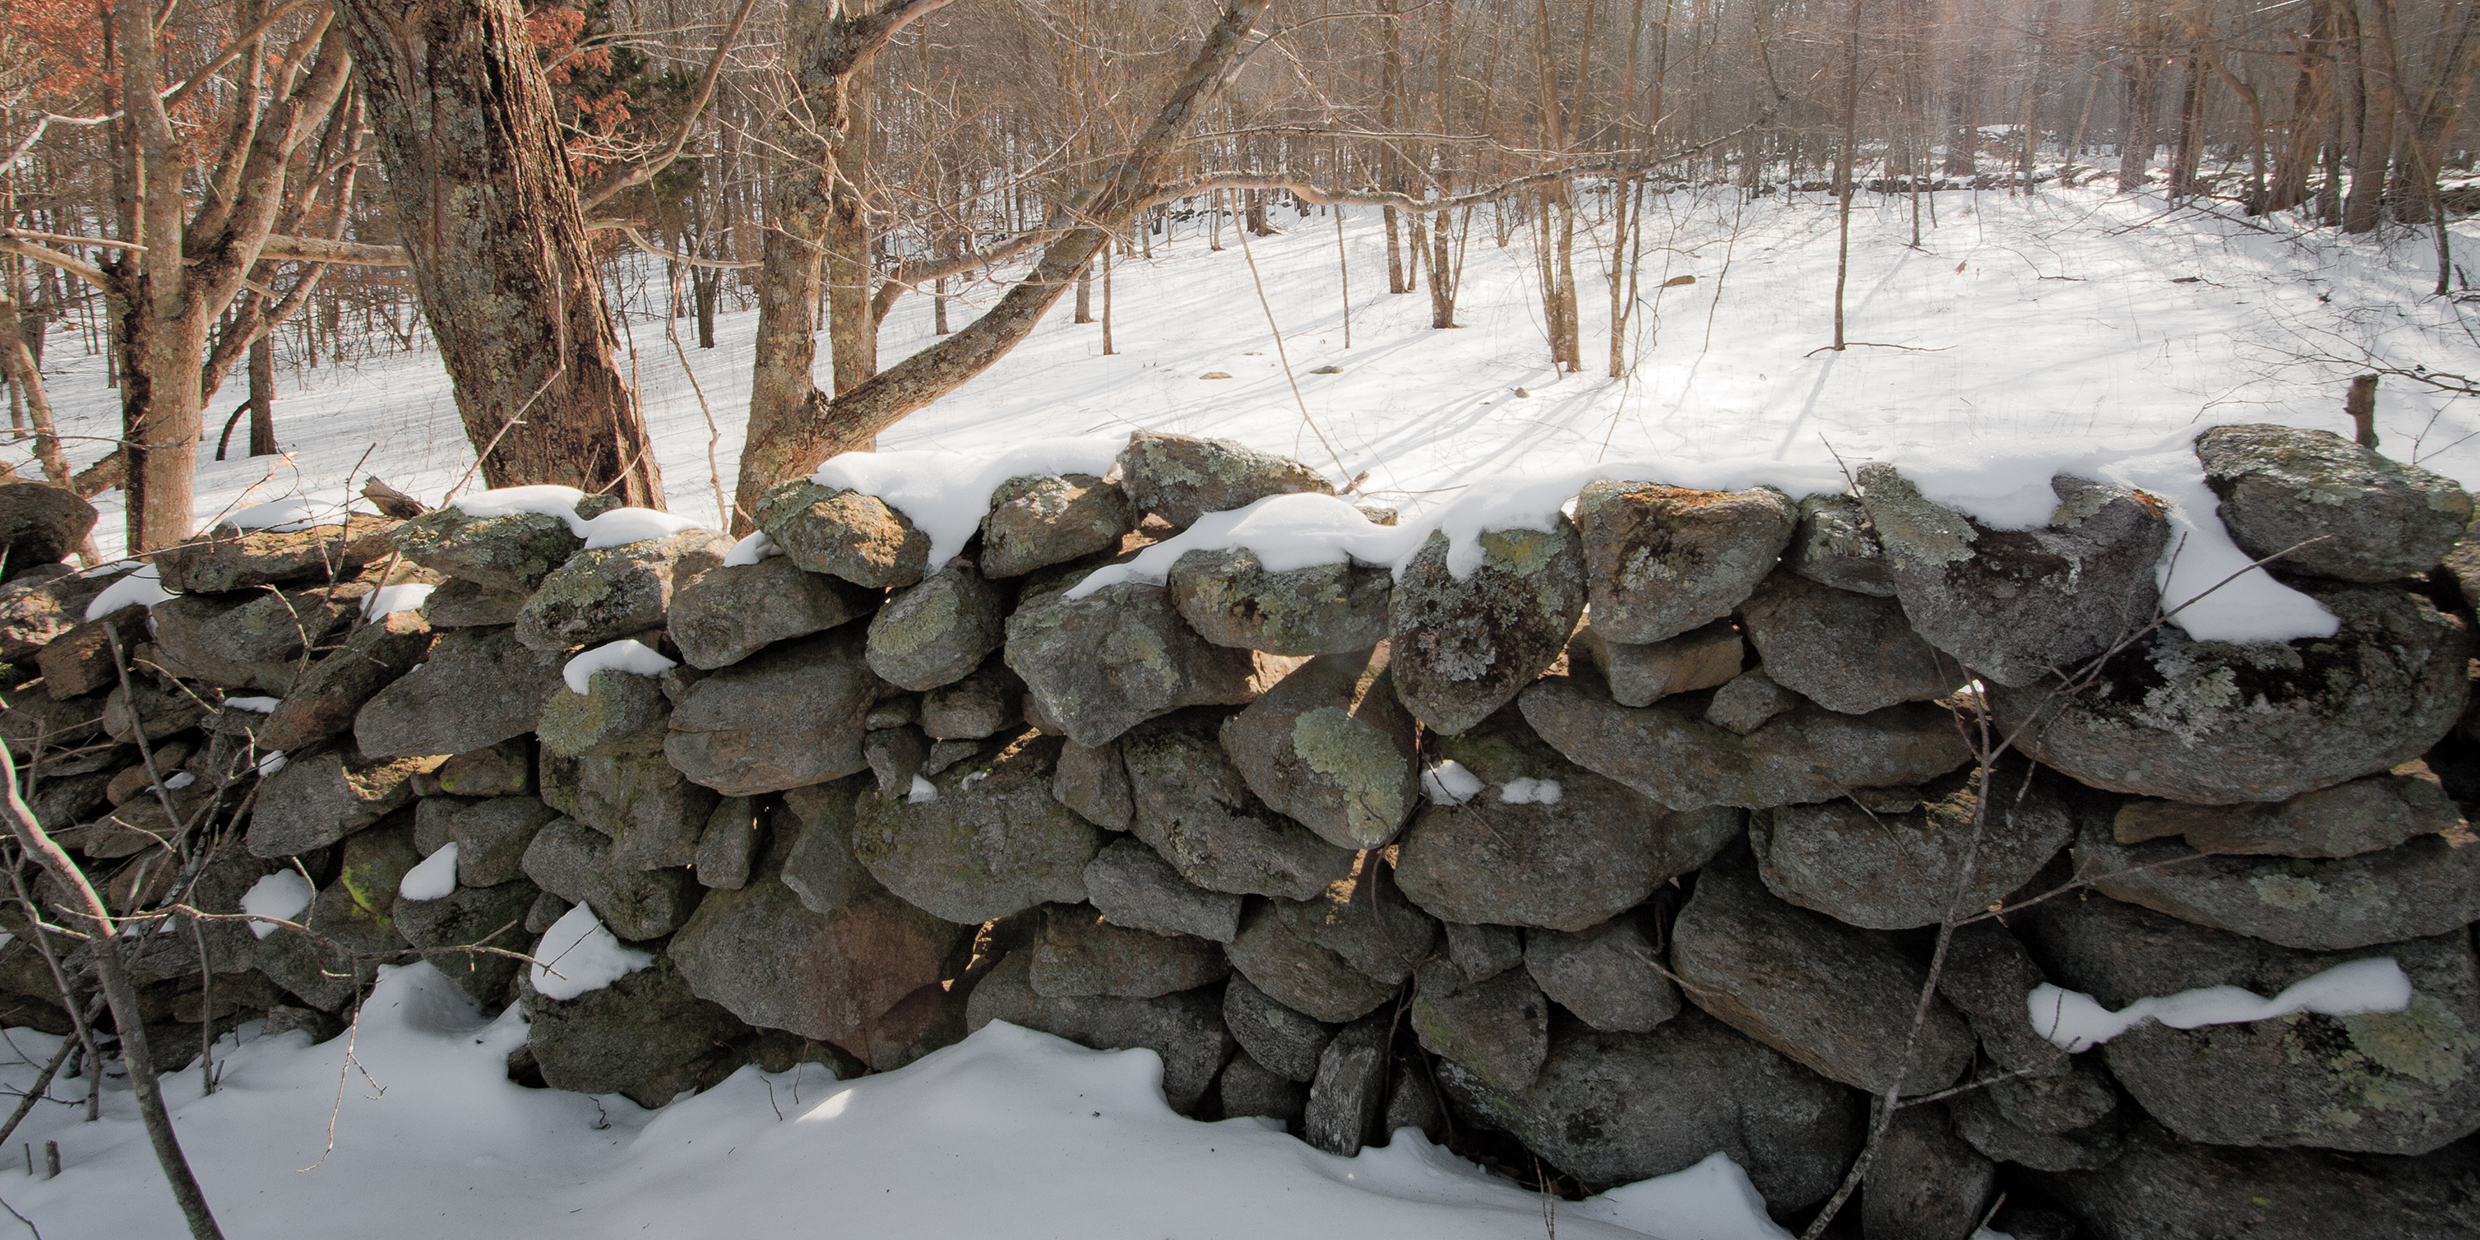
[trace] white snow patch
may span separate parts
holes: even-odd
[[[1725,1153],[1716,1152],[1684,1170],[1611,1189],[1570,1207],[1581,1215],[1668,1240],[1789,1240],[1792,1234],[1770,1221],[1763,1199],[1742,1168]]]
[[[581,538],[584,520],[577,515],[574,506],[586,496],[583,491],[571,487],[543,484],[492,489],[465,495],[446,504],[470,517],[480,519],[529,513],[550,516],[563,521]]]
[[[1445,760],[1423,771],[1421,781],[1422,791],[1434,805],[1460,805],[1470,800],[1487,786],[1480,777],[1453,760]]]
[[[417,901],[436,900],[452,894],[456,888],[456,867],[459,843],[451,840],[407,872],[400,881],[399,898]]]
[[[382,587],[365,596],[362,602],[362,614],[367,619],[373,619],[401,612],[415,610],[422,606],[437,587],[431,584],[401,584]]]
[[[196,777],[192,772],[182,771],[174,774],[164,781],[164,786],[167,791],[177,791],[188,787],[196,782]]]
[[[291,532],[326,525],[343,524],[349,512],[344,502],[305,495],[244,507],[224,517],[221,523],[243,531]]]
[[[625,507],[607,512],[581,523],[572,522],[572,529],[585,540],[583,550],[599,550],[667,537],[687,530],[705,528],[701,523],[693,519],[645,508]]]
[[[1188,551],[1245,549],[1253,553],[1269,573],[1349,561],[1370,566],[1391,565],[1407,557],[1410,547],[1417,547],[1422,531],[1377,525],[1353,505],[1332,495],[1297,493],[1265,497],[1239,509],[1205,514],[1187,530],[1144,549],[1131,562],[1098,568],[1065,593],[1068,600],[1080,599],[1108,586],[1131,581],[1162,585],[1174,563]]]
[[[621,977],[649,966],[654,957],[649,953],[623,947],[586,903],[575,905],[546,931],[536,948],[530,978],[535,989],[547,997],[563,1001],[604,988]]]
[[[917,773],[912,778],[911,784],[907,797],[907,802],[913,804],[935,802],[939,795],[935,785]]]
[[[159,569],[154,564],[146,564],[109,585],[89,603],[83,618],[89,621],[96,620],[133,604],[151,607],[175,596],[161,586]]]
[[[1557,780],[1520,778],[1509,782],[1501,788],[1499,798],[1502,803],[1556,805],[1563,797],[1563,787]]]
[[[657,676],[678,665],[675,661],[632,639],[621,639],[586,651],[569,660],[563,667],[563,677],[570,691],[582,695],[590,691],[592,675],[605,670],[643,676]]]
[[[994,455],[931,450],[843,453],[823,463],[811,478],[819,486],[851,490],[879,498],[931,538],[928,560],[934,567],[961,553],[988,513],[992,491],[1010,478],[1078,473],[1099,476],[1109,473],[1127,442],[1125,435],[1031,440]]]
[[[783,555],[781,551],[766,533],[758,530],[738,540],[726,554],[722,561],[723,567],[744,566],[753,566],[765,559]]]
[[[262,777],[269,777],[284,769],[288,761],[283,751],[271,751],[262,757],[256,765],[256,773]]]
[[[2104,1043],[2149,1019],[2177,1029],[2267,1020],[2302,1012],[2339,1016],[2402,1011],[2412,998],[2412,984],[2392,957],[2374,957],[2345,962],[2296,983],[2269,1000],[2237,986],[2205,987],[2137,1001],[2113,1014],[2091,996],[2044,983],[2026,998],[2030,1020],[2042,1036],[2069,1052],[2079,1052]]]
[[[280,705],[280,698],[266,696],[237,696],[225,698],[223,704],[225,708],[257,713],[270,713]]]
[[[316,891],[299,870],[283,869],[260,878],[244,894],[240,903],[241,911],[255,918],[261,917],[293,920],[312,903]],[[279,928],[271,922],[254,920],[248,923],[254,936],[263,939]]]

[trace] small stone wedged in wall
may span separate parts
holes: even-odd
[[[1584,549],[1575,525],[1562,515],[1551,531],[1509,530],[1479,534],[1482,563],[1459,581],[1448,567],[1449,539],[1434,532],[1402,570],[1390,601],[1390,672],[1400,701],[1433,732],[1451,736],[1481,723],[1552,666],[1566,648],[1586,604]]]
[[[1606,641],[1640,644],[1663,641],[1729,615],[1771,570],[1789,542],[1798,519],[1798,508],[1781,491],[1765,486],[1737,492],[1706,491],[1658,484],[1602,481],[1588,484],[1577,501],[1576,519],[1589,578],[1592,609]]]
[[[1268,805],[1340,848],[1377,849],[1393,839],[1419,804],[1418,724],[1396,699],[1387,671],[1388,649],[1383,645],[1351,654],[1318,656],[1291,673],[1222,726],[1220,743],[1251,789]]]
[[[1052,787],[1053,797],[1104,830],[1125,831],[1131,827],[1135,811],[1132,787],[1117,739],[1098,747],[1082,746],[1071,740],[1063,742]]]
[[[88,604],[125,574],[80,575],[61,567],[59,574],[34,568],[0,586],[0,661],[20,665],[35,657],[46,646],[84,621]]]
[[[910,586],[929,571],[930,538],[896,510],[876,497],[796,479],[767,488],[752,511],[753,520],[788,560],[807,572],[829,574],[866,589]]]
[[[522,591],[490,588],[459,577],[449,577],[426,598],[419,610],[435,628],[482,627],[513,626],[529,596]]]
[[[923,733],[934,740],[978,740],[998,734],[1023,722],[1024,683],[1005,663],[1003,655],[995,654],[962,678],[927,691],[920,699],[919,720]]]
[[[2274,569],[2356,582],[2382,582],[2423,574],[2443,561],[2473,519],[2473,499],[2459,484],[2431,471],[2391,460],[2329,431],[2260,424],[2214,426],[2198,435],[2193,443],[2207,483],[2220,498],[2219,517],[2236,544],[2252,558],[2276,557]]]
[[[1593,626],[1589,615],[1567,646],[1571,675],[1599,675],[1614,700],[1631,707],[1647,706],[1667,695],[1716,688],[1735,678],[1743,669],[1745,655],[1740,628],[1729,620],[1719,620],[1663,641],[1641,644],[1612,642]]]
[[[1291,656],[1342,654],[1365,649],[1386,638],[1393,579],[1388,569],[1343,562],[1272,572],[1247,548],[1187,551],[1173,564],[1166,581],[1186,622],[1210,643]]]
[[[495,887],[521,877],[524,853],[540,830],[560,816],[557,810],[532,797],[514,796],[479,800],[457,807],[445,823],[446,841],[459,845],[456,869],[459,884],[477,888]],[[437,798],[425,798],[420,807],[426,810]]]
[[[1261,1117],[1277,1120],[1287,1128],[1297,1128],[1304,1117],[1308,1090],[1301,1084],[1260,1064],[1243,1049],[1233,1055],[1217,1080],[1216,1093],[1224,1118]]]
[[[1958,1094],[1947,1103],[1958,1134],[1988,1158],[2044,1172],[2098,1170],[2118,1158],[2124,1149],[2125,1118],[2115,1106],[2115,1091],[2111,1091],[2112,1108],[2088,1124],[2060,1127],[2029,1128],[2000,1106],[1995,1096],[1999,1085]],[[2035,1078],[2022,1084],[2037,1087],[2056,1081],[2084,1082],[2109,1091],[2105,1072],[2096,1065],[2088,1069],[2079,1060],[2077,1070],[2068,1076]]]
[[[1141,431],[1133,433],[1117,461],[1118,482],[1135,511],[1159,516],[1174,529],[1184,529],[1206,513],[1236,509],[1271,495],[1293,493],[1333,494],[1334,486],[1304,463],[1254,451],[1233,441]]]
[[[1387,1055],[1390,1024],[1383,1014],[1372,1014],[1350,1023],[1337,1033],[1321,1054],[1318,1070],[1310,1085],[1308,1101],[1303,1115],[1301,1137],[1311,1146],[1341,1157],[1355,1157],[1364,1145],[1378,1138],[1389,1078]]]

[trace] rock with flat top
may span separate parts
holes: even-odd
[[[1083,877],[1088,898],[1110,923],[1161,934],[1191,935],[1226,944],[1236,937],[1243,904],[1241,895],[1211,891],[1191,884],[1145,843],[1122,837],[1102,848],[1086,866]]]
[[[354,753],[332,751],[293,758],[261,785],[245,841],[252,854],[266,858],[292,856],[328,845],[373,825],[413,800],[413,776],[437,767],[440,758],[365,759]]]
[[[1726,618],[1662,641],[1640,644],[1613,642],[1593,627],[1589,618],[1568,646],[1572,675],[1599,675],[1616,701],[1632,707],[1647,706],[1667,695],[1719,687],[1740,674],[1744,660],[1743,642],[1738,627]]]
[[[191,541],[157,552],[154,558],[164,589],[177,593],[223,593],[265,584],[349,577],[365,565],[384,558],[396,549],[390,536],[399,523],[384,517],[353,514],[342,524],[321,525],[295,531],[262,530],[242,531],[225,524],[216,526]]]
[[[2279,802],[2253,802],[2227,806],[2200,806],[2171,801],[2128,800],[2115,812],[2113,841],[2128,846],[2178,836],[2193,850],[2207,854],[2339,858],[2396,847],[2418,835],[2450,832],[2467,824],[2426,763],[2414,761],[2387,774],[2344,783]]]
[[[1006,591],[981,575],[961,557],[889,597],[868,625],[867,659],[873,671],[888,682],[912,691],[933,689],[963,679],[1004,643]]]
[[[1576,519],[1589,575],[1593,615],[1606,640],[1638,644],[1665,640],[1728,615],[1772,569],[1789,542],[1798,518],[1797,507],[1781,492],[1768,486],[1733,492],[1699,490],[1658,484],[1602,481],[1587,485],[1579,498]]]
[[[2189,849],[2168,841],[2122,847],[2098,823],[2087,826],[2077,846],[2078,864],[2098,876],[2093,885],[2107,895],[2185,920],[2302,950],[2339,951],[2451,932],[2480,918],[2480,848],[2430,833],[2391,848],[2335,859],[2216,855],[2180,862]]]
[[[1189,526],[1205,513],[1239,508],[1271,495],[1303,492],[1333,494],[1333,485],[1306,464],[1254,451],[1233,441],[1142,431],[1134,433],[1118,460],[1121,487],[1135,512],[1154,514],[1178,529]]]
[[[494,517],[474,518],[451,504],[397,524],[392,534],[395,547],[414,563],[488,589],[529,595],[583,546],[583,539],[572,533],[569,521],[549,514],[523,512]],[[573,504],[576,517],[588,520],[623,504],[616,496],[584,496]]]
[[[817,784],[868,769],[862,746],[866,713],[882,685],[863,661],[863,634],[848,626],[813,636],[776,643],[760,653],[699,680],[678,697],[664,744],[665,757],[692,780],[726,795],[751,795]]]
[[[1912,631],[1897,601],[1820,585],[1795,573],[1778,572],[1768,577],[1740,607],[1739,614],[1769,676],[1780,685],[1831,710],[1860,716],[1902,702],[1932,699],[1951,691],[1966,678],[1961,665],[1937,652]]]
[[[2473,499],[2458,483],[2429,470],[2393,461],[2332,432],[2263,424],[2215,426],[2197,436],[2194,448],[2208,484],[2220,498],[2219,517],[2235,543],[2252,558],[2279,556],[2274,566],[2284,571],[2357,582],[2382,582],[2425,573],[2445,559],[2472,520]]]
[[[1663,973],[1652,944],[1633,916],[1622,916],[1574,934],[1537,929],[1525,933],[1523,963],[1544,994],[1595,1029],[1613,1032],[1646,1032],[1677,1015],[1683,1007],[1678,989]]]
[[[1876,597],[1894,598],[1895,589],[1888,576],[1882,548],[1859,498],[1840,494],[1812,494],[1801,499],[1799,523],[1783,558],[1784,565],[1802,577],[1830,587]]]
[[[1996,796],[1983,811],[1976,767],[1966,767],[1901,795],[1881,789],[1876,807],[1849,798],[1763,810],[1752,815],[1751,840],[1766,886],[1781,898],[1859,927],[1890,930],[1937,924],[1951,908],[1983,910],[2034,878],[2074,835],[2078,822],[2062,780],[2015,760],[1999,767]],[[1955,888],[1969,854],[1973,868],[1972,882],[1959,896]],[[1974,820],[1986,812],[1976,840]]]
[[[1039,937],[1031,949],[1030,986],[1043,997],[1111,996],[1129,998],[1153,998],[1214,983],[1230,972],[1222,951],[1211,941],[1183,935],[1165,935],[1113,925],[1101,918],[1090,906],[1053,906],[1043,920]]]
[[[710,530],[692,529],[608,548],[580,551],[544,579],[519,613],[514,630],[520,643],[545,652],[599,644],[662,626],[676,591],[720,564],[733,541]]]
[[[1386,638],[1392,581],[1388,569],[1341,562],[1275,572],[1267,570],[1255,552],[1245,548],[1187,551],[1173,565],[1166,580],[1190,626],[1212,643],[1295,656],[1349,653],[1367,648]]]
[[[775,555],[753,564],[715,567],[678,588],[672,598],[666,621],[669,635],[690,667],[710,670],[730,666],[776,642],[831,629],[867,613],[879,600],[872,594],[835,577],[805,571],[788,558]]]
[[[560,657],[524,648],[507,629],[462,629],[440,634],[424,663],[373,696],[354,717],[354,739],[362,752],[376,757],[463,753],[491,746],[535,730],[549,695],[562,690]]]

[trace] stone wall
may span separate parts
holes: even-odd
[[[0,723],[40,819],[124,908],[281,911],[289,925],[167,918],[134,953],[165,1067],[194,1056],[201,1022],[335,1033],[378,964],[428,958],[485,1010],[521,1004],[532,1030],[512,1077],[656,1105],[750,1064],[889,1071],[1000,1019],[1097,1046],[1159,1051],[1170,1104],[1197,1117],[1275,1116],[1319,1148],[1348,1153],[1406,1125],[1557,1191],[1594,1191],[1729,1153],[1784,1221],[1805,1219],[1852,1165],[1878,1093],[1951,1096],[1901,1109],[1853,1213],[1868,1237],[1965,1237],[2002,1190],[2016,1236],[2447,1236],[2480,1228],[2480,854],[2457,802],[2480,798],[2468,697],[2471,500],[2454,484],[2321,433],[2225,426],[2198,441],[2234,541],[2275,568],[2338,618],[2332,638],[2230,645],[2150,626],[2169,524],[2153,496],[2062,475],[2047,528],[1993,531],[1872,465],[1849,496],[1592,483],[1552,529],[1491,531],[1460,575],[1437,534],[1396,574],[1351,563],[1272,572],[1250,551],[1189,552],[1159,586],[1128,581],[1071,598],[1083,577],[1210,513],[1325,484],[1308,468],[1213,441],[1139,434],[1111,473],[1008,481],[964,556],[930,564],[930,538],[879,499],[799,481],[769,491],[756,515],[774,551],[697,529],[591,550],[575,530],[609,505],[479,518],[455,510],[283,532],[220,530],[155,560],[171,599],[81,619],[112,578],[16,560],[0,599],[0,656],[15,674]],[[2110,1006],[2211,985],[2270,995],[2339,961],[2392,956],[2415,987],[2403,1012],[2136,1031],[2072,1057],[2032,1028],[2026,995],[2048,981]],[[473,945],[529,952],[581,903],[639,966],[595,989]],[[0,964],[0,1021],[65,1030],[59,998],[16,906]],[[1960,921],[1909,1056],[1904,1050],[1944,919]],[[570,659],[623,640],[643,646],[590,673]],[[1984,766],[1984,737],[2020,742]]]

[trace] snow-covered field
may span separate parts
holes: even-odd
[[[1332,218],[1281,219],[1287,235],[1250,242],[1281,350],[1238,243],[1216,254],[1190,231],[1115,269],[1115,357],[1062,306],[1023,347],[880,445],[987,452],[1024,440],[1156,428],[1228,437],[1304,459],[1379,501],[1419,512],[1600,461],[1654,461],[1685,476],[1735,469],[1816,470],[1881,458],[1939,478],[1936,490],[2003,510],[2065,460],[2175,490],[2186,439],[2213,422],[2274,421],[2347,432],[2342,389],[2369,362],[2480,375],[2480,346],[2453,302],[2426,296],[2435,261],[2427,238],[2349,239],[2072,191],[1940,195],[1938,225],[1912,250],[1908,200],[1865,201],[1854,221],[1851,338],[1876,344],[1829,353],[1835,232],[1829,203],[1673,193],[1654,200],[1628,379],[1603,378],[1609,308],[1599,259],[1579,254],[1588,374],[1550,368],[1524,230],[1503,249],[1475,214],[1457,331],[1429,330],[1427,294],[1388,296],[1375,218],[1349,219],[1351,347],[1345,348]],[[195,1070],[175,1081],[176,1123],[231,1236],[357,1234],[389,1240],[445,1235],[1224,1236],[1512,1236],[1543,1230],[1546,1203],[1408,1136],[1352,1161],[1328,1157],[1249,1121],[1196,1125],[1162,1106],[1150,1052],[1098,1054],[1001,1026],[903,1071],[848,1084],[755,1071],[661,1111],[508,1085],[500,1061],[523,1032],[514,1014],[485,1023],[419,967],[391,972],[354,1039],[304,1047],[298,1035],[226,1044],[225,1090],[201,1099]],[[300,492],[335,493],[366,472],[433,499],[471,464],[443,371],[424,353],[279,375],[278,425],[287,456],[202,464],[197,517]],[[45,1104],[14,1140],[62,1143],[64,1176],[41,1182],[0,1160],[0,1197],[50,1237],[166,1235],[179,1229],[125,1095],[112,1091],[105,1123]],[[674,511],[711,520],[737,458],[753,315],[724,318],[719,349],[678,354],[659,319],[625,325]],[[1769,1236],[1727,1163],[1555,1208],[1559,1235]],[[2387,453],[2480,484],[2480,406],[2388,378],[2376,419]],[[119,418],[98,366],[65,334],[53,343],[51,385],[69,434],[109,438]],[[929,302],[907,296],[882,335],[889,361],[929,342]],[[51,1040],[15,1030],[18,1055],[41,1061]],[[0,1080],[23,1089],[34,1068],[0,1063]],[[91,461],[106,445],[80,438],[72,458]],[[106,550],[120,537],[107,495]]]

